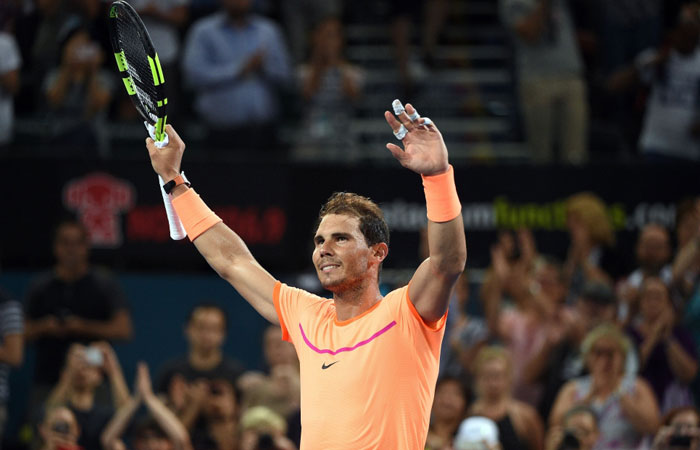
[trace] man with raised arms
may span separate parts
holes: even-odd
[[[389,231],[379,207],[367,198],[352,193],[335,193],[320,210],[312,257],[321,285],[333,293],[333,299],[323,298],[281,283],[258,264],[240,237],[216,216],[182,178],[180,168],[185,145],[171,126],[167,128],[170,144],[158,149],[150,138],[146,143],[154,170],[166,181],[165,187],[190,238],[214,270],[227,281],[266,319],[281,326],[284,339],[292,342],[299,357],[301,376],[301,449],[422,449],[426,439],[438,370],[440,351],[450,294],[466,263],[466,245],[460,205],[446,147],[439,131],[429,119],[420,117],[413,106],[394,101],[394,114],[385,111],[385,119],[403,145],[386,144],[388,149],[401,165],[421,175],[426,196],[430,255],[418,268],[408,285],[382,296],[377,285],[381,266],[388,253]]]

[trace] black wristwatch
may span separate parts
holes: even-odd
[[[175,187],[184,184],[191,188],[191,184],[186,177],[184,172],[181,172],[181,174],[175,177],[173,180],[169,181],[162,186],[166,194],[170,194]]]

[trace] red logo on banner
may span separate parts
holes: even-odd
[[[104,173],[93,173],[81,178],[69,181],[64,188],[63,199],[66,208],[76,211],[81,221],[89,231],[92,244],[97,247],[107,247],[112,248],[121,246],[123,242],[121,227],[120,213],[127,212],[135,203],[135,191],[131,183]]]

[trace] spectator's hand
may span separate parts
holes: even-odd
[[[152,383],[148,367],[145,362],[139,362],[137,367],[136,384],[136,391],[140,397],[146,400],[154,397],[154,395],[152,387]]]
[[[656,434],[653,441],[652,446],[652,450],[665,450],[669,444],[669,440],[674,431],[674,427],[666,425],[660,428]]]
[[[402,166],[424,176],[441,174],[447,171],[449,167],[447,148],[439,131],[434,124],[425,124],[425,118],[419,118],[415,122],[411,121],[409,115],[417,112],[410,103],[405,105],[405,111],[395,117],[392,112],[385,111],[384,115],[387,122],[394,132],[398,132],[403,124],[407,132],[402,141],[404,148],[392,143],[385,145]]]
[[[117,373],[120,369],[118,358],[111,345],[105,341],[101,341],[90,344],[95,348],[99,349],[102,354],[103,358],[103,363],[102,367],[106,374],[110,377]]]
[[[259,71],[263,66],[265,58],[265,51],[259,50],[251,56],[243,67],[241,71],[241,76],[244,77],[252,74]]]
[[[491,247],[491,264],[493,268],[493,273],[496,278],[497,282],[504,283],[510,276],[511,272],[511,268],[509,264],[504,250],[501,245],[496,244]]]
[[[533,265],[534,261],[537,256],[537,250],[535,240],[531,230],[527,229],[519,229],[517,234],[521,255],[520,260],[525,266],[529,268]]]
[[[146,144],[154,171],[163,178],[166,183],[180,174],[181,163],[185,148],[185,144],[172,126],[168,124],[165,130],[169,139],[168,145],[162,148],[156,148],[154,141],[150,137],[146,139]]]
[[[187,383],[182,375],[176,373],[171,379],[168,388],[168,398],[175,411],[179,411],[186,405],[188,388]]]
[[[565,431],[562,426],[554,426],[550,428],[545,441],[545,450],[557,450],[561,444],[563,440],[564,435]]]

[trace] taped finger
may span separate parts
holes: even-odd
[[[417,110],[414,109],[414,112],[408,115],[409,118],[412,122],[417,120],[421,117],[417,111]]]
[[[399,99],[395,99],[392,103],[392,109],[393,107],[394,114],[398,116],[405,112],[405,109],[403,105]]]
[[[394,136],[399,140],[403,140],[408,133],[408,131],[406,127],[402,124],[401,124],[400,128],[396,131],[393,132]]]

